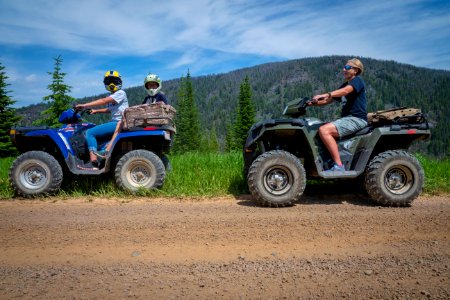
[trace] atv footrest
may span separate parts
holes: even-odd
[[[68,158],[66,160],[68,166],[70,170],[73,174],[80,175],[99,175],[107,172],[110,169],[106,169],[105,165],[103,163],[102,165],[99,169],[95,169],[85,168],[85,164],[86,164],[84,161],[69,154]]]
[[[99,175],[104,173],[104,169],[91,170],[87,169],[77,169],[73,171],[74,174],[81,175]]]
[[[319,175],[324,178],[327,179],[338,179],[351,178],[355,178],[360,174],[356,171],[322,171],[324,172],[319,172]]]

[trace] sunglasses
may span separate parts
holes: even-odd
[[[349,65],[345,65],[344,68],[345,70],[349,70],[353,68],[353,67]]]

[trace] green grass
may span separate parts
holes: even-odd
[[[167,175],[167,180],[161,192],[166,195],[173,196],[211,196],[231,194],[241,194],[246,192],[246,186],[243,174],[243,161],[241,153],[235,152],[230,154],[209,153],[205,154],[191,153],[180,155],[171,156],[170,159],[173,170]]]
[[[173,169],[167,174],[163,188],[159,190],[152,191],[142,190],[136,194],[140,196],[169,196],[173,197],[194,196],[216,196],[248,193],[246,183],[243,176],[243,163],[242,154],[238,152],[224,154],[214,153],[189,153],[181,155],[170,155],[170,161]],[[131,195],[131,194],[118,188],[112,175],[108,176],[75,176],[65,177],[60,191],[57,196],[67,197],[76,196],[81,197],[87,195],[105,197],[126,197]],[[12,158],[2,158],[0,164],[2,173],[0,175],[0,199],[8,199],[13,197],[13,191],[9,184],[8,174],[8,170],[13,160]]]
[[[11,198],[14,196],[13,191],[11,187],[10,186],[8,172],[11,165],[14,159],[15,158],[0,158],[0,199]]]
[[[241,152],[223,154],[215,153],[191,153],[180,155],[169,155],[173,170],[167,174],[164,186],[161,190],[151,191],[142,190],[136,194],[140,196],[168,196],[172,197],[195,196],[213,196],[247,194],[248,190],[243,174],[243,161]],[[63,197],[83,197],[87,196],[110,197],[129,197],[130,193],[120,190],[116,185],[113,176],[71,176],[65,178],[58,196]],[[424,192],[431,194],[450,193],[450,159],[442,160],[431,159],[421,155],[416,155],[423,166],[425,171],[426,180]],[[0,199],[9,199],[13,197],[13,192],[10,186],[8,176],[8,170],[14,158],[0,158]]]
[[[431,194],[446,193],[450,193],[450,159],[437,160],[428,158],[422,155],[415,155],[423,166],[425,173],[425,181],[424,192]]]

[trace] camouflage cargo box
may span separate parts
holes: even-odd
[[[125,130],[130,128],[137,127],[144,127],[154,125],[169,125],[174,126],[173,120],[177,111],[170,105],[167,105],[162,102],[155,102],[157,103],[139,105],[127,108],[123,113],[124,127]]]
[[[413,108],[399,107],[401,108],[396,108],[374,112],[372,113],[368,113],[368,123],[374,126],[379,125],[390,124],[394,124],[409,123],[416,124],[424,122],[425,118],[420,109]]]

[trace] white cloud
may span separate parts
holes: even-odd
[[[179,66],[190,61],[195,55],[195,48],[209,49],[233,53],[247,53],[287,58],[352,52],[364,56],[371,55],[382,57],[384,53],[400,52],[405,53],[415,50],[409,48],[412,40],[431,31],[432,35],[423,37],[430,39],[450,37],[448,30],[435,30],[448,28],[450,24],[450,12],[435,15],[418,10],[425,1],[376,1],[336,3],[332,1],[291,1],[283,2],[233,1],[219,0],[167,1],[156,3],[137,1],[41,1],[32,2],[12,1],[2,3],[0,43],[21,45],[38,44],[76,51],[85,51],[97,54],[133,55],[146,56],[162,51],[172,50],[186,52],[174,66]]]
[[[170,53],[163,64],[156,66],[179,76],[189,68],[192,74],[204,74],[205,70],[215,73],[227,70],[225,64],[241,57],[265,57],[278,60],[335,54],[356,55],[397,61],[422,66],[450,69],[450,3],[423,0],[357,1],[294,0],[290,1],[272,0],[201,0],[183,1],[169,0],[156,2],[133,0],[114,1],[110,0],[48,1],[44,0],[26,1],[14,1],[0,0],[0,51],[5,47],[41,46],[50,49],[63,50],[81,56],[83,60],[72,59],[70,63],[63,62],[68,74],[67,81],[76,97],[104,92],[101,82],[105,67],[122,66],[124,61],[115,62],[114,58],[131,57],[144,59],[142,65],[128,71],[127,86],[141,83],[143,74],[156,69],[152,61],[162,53]],[[52,66],[39,72],[24,63],[19,67],[10,62],[7,72],[12,83],[25,85],[13,90],[31,91],[33,84],[43,84],[50,80],[46,73]],[[112,63],[103,63],[111,58]]]
[[[168,68],[175,69],[181,67],[185,67],[196,63],[201,60],[201,55],[202,53],[200,49],[196,48],[188,50],[186,52],[182,53],[181,57],[177,60],[168,66]]]
[[[38,78],[36,74],[31,74],[25,77],[25,81],[29,83],[35,82],[39,79]]]

